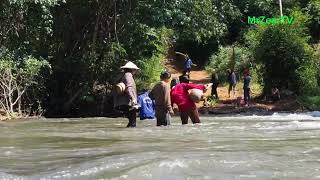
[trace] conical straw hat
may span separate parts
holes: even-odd
[[[135,64],[130,61],[128,62],[123,66],[122,65],[121,69],[134,69],[139,70],[139,69]]]

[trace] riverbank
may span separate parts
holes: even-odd
[[[7,118],[6,119],[6,114],[4,110],[0,108],[0,121],[6,120]]]
[[[214,106],[210,107],[211,106],[204,106],[203,102],[197,104],[199,109],[199,113],[202,115],[232,115],[238,114],[243,115],[271,115],[274,113],[298,113],[307,112],[313,110],[308,109],[301,104],[297,99],[293,98],[288,98],[275,102],[266,102],[259,100],[253,100],[250,106],[245,106],[238,103],[235,99],[222,100]],[[123,116],[117,112],[113,112],[102,117],[109,117],[113,118],[120,117]],[[0,121],[4,121],[9,119],[5,115],[4,111],[0,109]],[[17,118],[23,120],[31,119],[36,117],[28,117],[24,118]],[[76,117],[70,116],[60,116],[63,117],[74,118]],[[83,117],[91,117],[89,116],[80,116]]]
[[[202,114],[216,115],[221,114],[235,114],[254,115],[252,114],[259,115],[269,115],[275,113],[279,113],[283,112],[288,113],[298,113],[310,111],[304,107],[297,99],[293,98],[288,98],[275,102],[271,102],[255,101],[250,104],[250,106],[245,106],[240,104],[235,100],[224,101],[217,104],[216,106],[212,107],[207,107],[205,106],[199,107],[199,112]]]

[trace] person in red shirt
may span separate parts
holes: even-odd
[[[195,103],[193,102],[189,96],[189,94],[188,90],[193,89],[199,89],[205,91],[206,91],[207,87],[207,85],[195,84],[182,83],[178,84],[174,84],[171,90],[171,103],[177,105],[180,112],[180,117],[183,125],[184,124],[188,124],[188,120],[189,116],[191,120],[194,124],[196,123],[200,123],[200,120],[198,110]]]

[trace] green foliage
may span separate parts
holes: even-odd
[[[311,22],[309,26],[311,34],[313,38],[312,41],[315,42],[319,41],[320,39],[320,4],[320,0],[311,0],[308,4],[306,8],[307,13],[308,13],[311,18]]]
[[[211,75],[213,72],[217,72],[219,76],[219,80],[222,82],[226,82],[227,80],[227,71],[228,69],[232,69],[235,71],[239,78],[244,69],[247,68],[251,67],[251,56],[250,52],[247,48],[239,46],[231,47],[232,46],[222,47],[221,45],[218,52],[210,57],[208,65],[207,64],[206,69]]]
[[[223,37],[227,35],[227,28],[228,20],[237,21],[239,13],[230,0],[217,1],[211,0],[190,0],[164,1],[157,0],[153,1],[140,1],[137,3],[138,9],[137,18],[147,26],[156,28],[165,26],[166,27],[173,30],[174,34],[175,50],[181,52],[188,53],[195,62],[200,65],[204,64],[210,54],[216,50],[220,42],[224,41]]]
[[[21,57],[20,61],[16,61],[15,58],[14,54],[3,50],[0,54],[0,71],[2,72],[7,71],[11,71],[14,78],[14,79],[19,81],[18,85],[19,84],[26,86],[30,86],[32,84],[37,82],[33,80],[40,75],[41,69],[44,67],[50,68],[50,64],[45,60],[39,60],[31,56]]]
[[[217,104],[218,106],[219,100],[211,96],[210,95],[207,99],[207,104],[211,107],[215,107]]]
[[[309,63],[305,63],[307,64],[301,66],[295,71],[299,78],[297,83],[304,89],[300,90],[304,92],[303,93],[311,95],[317,93],[318,85],[317,80],[318,72],[314,64]]]
[[[179,40],[184,41],[189,41],[191,40],[195,42],[206,42],[210,39],[219,39],[225,34],[226,26],[224,22],[220,20],[216,2],[215,1],[209,0],[178,0],[176,1],[147,1],[149,2],[142,1],[138,3],[139,10],[139,17],[150,26],[154,26],[158,27],[165,26],[169,28],[174,29],[175,35]],[[149,18],[144,17],[148,13]]]
[[[259,70],[263,78],[264,87],[265,93],[270,89],[272,84],[276,84],[281,87],[285,87],[287,86],[292,90],[298,93],[304,91],[309,90],[311,91],[318,85],[316,79],[310,77],[316,74],[316,69],[314,65],[313,52],[312,48],[307,43],[309,39],[306,33],[306,23],[309,18],[297,10],[290,15],[295,17],[294,25],[280,24],[264,26],[262,25],[248,32],[247,38],[250,48],[254,51],[254,55],[257,64],[261,65]]]
[[[310,110],[315,110],[319,111],[320,109],[320,96],[302,96],[304,97],[300,97],[299,99],[305,107],[306,107]]]
[[[36,89],[42,88],[43,84],[40,83],[41,75],[41,71],[44,67],[51,68],[48,62],[44,60],[39,60],[31,56],[27,56],[23,57],[18,61],[13,53],[3,50],[1,50],[0,57],[0,94],[0,107],[6,111],[8,117],[12,117],[17,115],[22,116],[23,115],[22,111],[27,109],[21,109],[22,106],[26,105],[26,101],[22,102],[22,100],[26,99],[30,99],[34,100],[38,97],[27,97],[28,92],[32,90],[32,86],[36,87]],[[29,102],[29,106],[37,103],[35,102]]]
[[[155,35],[156,38],[152,44],[156,47],[156,49],[152,56],[149,58],[145,58],[140,60],[139,62],[141,70],[137,80],[137,85],[139,90],[142,90],[142,88],[147,88],[151,89],[155,83],[159,82],[160,72],[165,69],[164,68],[164,60],[166,59],[166,55],[168,51],[170,41],[169,40],[173,33],[172,30],[170,30],[165,28],[161,28],[163,29],[159,29]]]
[[[5,0],[0,3],[0,15],[1,19],[0,34],[0,46],[7,48],[12,51],[14,51],[23,55],[33,54],[37,51],[44,50],[46,46],[45,36],[52,35],[52,28],[53,18],[50,9],[54,6],[58,4],[59,0],[33,0],[29,1],[23,0]]]

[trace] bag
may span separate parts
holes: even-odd
[[[118,83],[117,83],[114,88],[115,88],[116,93],[120,95],[124,93],[126,88],[125,84],[122,82]]]
[[[202,90],[198,89],[191,89],[189,93],[189,95],[190,99],[194,102],[199,103],[203,96],[204,95]]]

